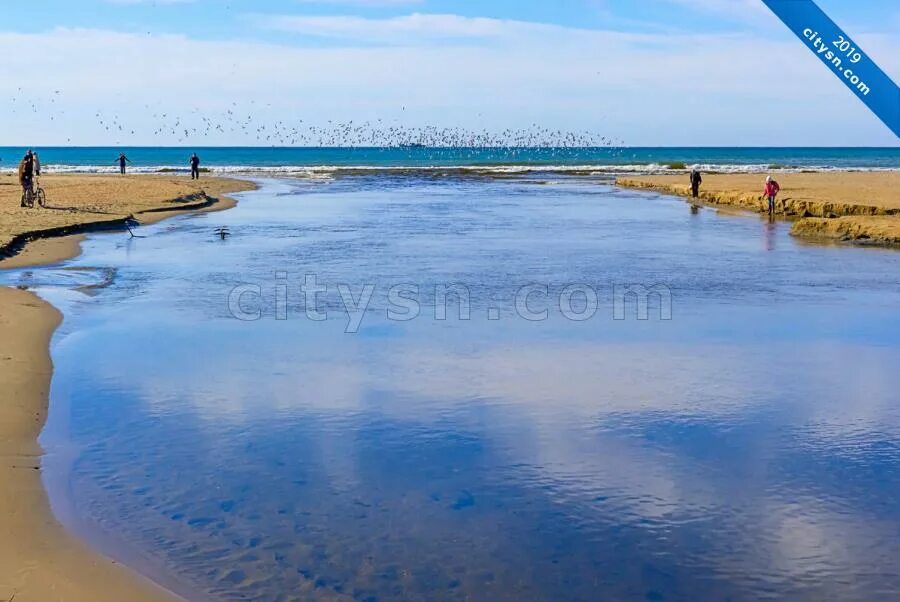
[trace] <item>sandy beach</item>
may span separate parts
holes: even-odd
[[[774,174],[782,189],[777,201],[776,212],[779,216],[795,219],[791,234],[804,237],[882,246],[900,246],[900,172],[839,172]],[[766,211],[762,195],[765,176],[760,174],[704,174],[699,198],[703,204],[734,207],[762,213]],[[619,186],[647,189],[687,197],[691,194],[686,174],[675,176],[622,177],[616,181]]]
[[[4,383],[0,414],[0,599],[32,602],[106,600],[112,602],[174,599],[171,595],[140,576],[93,551],[73,537],[54,518],[40,478],[41,448],[36,440],[46,419],[52,367],[49,350],[51,336],[61,320],[59,312],[30,292],[0,287],[0,382]],[[212,178],[194,182],[185,178],[146,176],[44,176],[50,208],[23,209],[19,207],[20,189],[11,175],[0,178],[0,248],[17,254],[0,261],[0,269],[60,261],[79,253],[80,234],[59,236],[68,232],[87,232],[133,215],[142,223],[154,222],[187,210],[213,210],[231,207],[235,202],[223,195],[254,188],[250,183],[235,180]]]

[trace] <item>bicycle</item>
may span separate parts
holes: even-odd
[[[46,207],[46,195],[44,189],[40,187],[39,183],[35,180],[30,188],[24,189],[21,200],[21,206],[27,208],[33,208],[36,199],[40,207]]]

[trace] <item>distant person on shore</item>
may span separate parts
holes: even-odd
[[[132,163],[123,152],[122,152],[117,160],[120,166],[120,173],[124,176],[126,173],[126,163]]]
[[[699,198],[699,189],[702,182],[702,177],[700,171],[696,165],[692,170],[690,174],[690,181],[692,193],[692,198]]]
[[[33,189],[34,165],[34,158],[32,152],[29,150],[25,155],[19,165],[18,172],[19,181],[22,187],[24,195]],[[21,206],[25,206],[24,198]]]
[[[191,174],[192,180],[200,178],[200,159],[196,153],[194,153],[190,159]]]
[[[41,176],[41,165],[39,157],[37,152],[33,152],[34,172],[35,176]]]
[[[775,213],[775,206],[776,198],[780,190],[780,185],[770,176],[768,176],[765,183],[764,195],[768,202],[768,214],[772,217]]]

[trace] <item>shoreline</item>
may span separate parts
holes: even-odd
[[[900,178],[900,172],[843,172],[776,174],[782,188],[776,203],[776,217],[793,220],[791,235],[813,241],[840,242],[863,246],[900,248]],[[697,204],[715,207],[730,207],[765,214],[762,192],[764,175],[704,174]],[[679,176],[618,177],[615,185],[625,188],[642,189],[682,197],[690,202],[691,196],[687,173]]]
[[[49,395],[53,369],[50,348],[52,337],[64,318],[57,309],[30,291],[0,286],[0,324],[5,335],[0,340],[0,380],[5,386],[0,411],[0,580],[0,600],[85,602],[98,600],[146,602],[182,599],[138,572],[103,555],[62,525],[53,512],[42,478],[43,451],[38,441],[49,411]],[[77,223],[18,234],[21,246],[13,257],[0,260],[0,270],[54,264],[77,256],[86,233],[111,229],[110,223],[122,223],[123,217],[110,220],[81,220]],[[216,197],[204,194],[203,202],[185,203],[179,197],[133,213],[144,223],[153,223],[182,214],[226,210],[238,204],[226,194],[251,190],[256,186],[247,181],[218,179]]]

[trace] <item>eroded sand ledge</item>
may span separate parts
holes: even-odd
[[[47,416],[52,366],[49,349],[50,340],[62,317],[57,310],[30,292],[0,287],[0,476],[0,600],[21,602],[144,601],[171,600],[178,598],[131,571],[93,551],[69,533],[54,518],[40,477],[41,450],[37,440]],[[236,180],[212,178],[195,183],[185,178],[146,176],[45,176],[43,181],[51,206],[67,209],[19,209],[20,190],[12,177],[6,176],[0,180],[0,248],[17,254],[0,261],[0,269],[56,262],[79,254],[80,236],[60,236],[72,232],[86,232],[116,224],[133,214],[143,223],[157,221],[188,210],[213,210],[231,207],[235,202],[222,195],[254,188],[253,184]]]
[[[795,236],[882,246],[900,246],[900,171],[879,172],[781,173],[774,175],[783,188],[775,207],[778,215],[796,220],[791,231]],[[762,195],[765,176],[758,174],[704,174],[700,197],[701,202],[706,205],[735,207],[765,214],[766,208]],[[648,189],[663,193],[686,197],[691,195],[686,173],[682,176],[646,176],[617,178],[617,185],[631,188]]]

